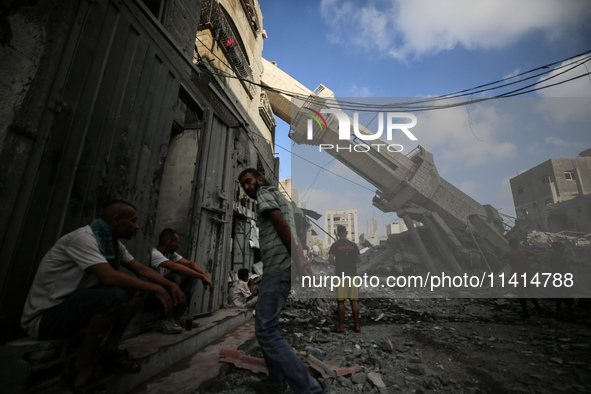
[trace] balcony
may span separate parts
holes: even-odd
[[[247,18],[250,22],[252,28],[255,33],[260,29],[260,24],[258,15],[256,11],[256,7],[254,5],[254,0],[241,0],[240,2],[242,5]]]
[[[248,61],[239,35],[235,30],[234,23],[229,18],[217,1],[213,0],[204,0],[202,4],[202,8],[200,20],[200,26],[204,26],[210,28],[212,32],[212,36],[222,50],[239,79],[239,80],[252,99],[255,95],[255,86],[247,81],[253,81],[253,74]]]
[[[264,122],[269,130],[273,131],[275,129],[276,123],[268,97],[266,92],[262,91],[260,95],[259,113]]]

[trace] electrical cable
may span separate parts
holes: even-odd
[[[374,189],[367,188],[367,187],[349,179],[348,179],[341,175],[333,172],[299,155],[292,152],[291,153],[292,155],[297,157],[315,166],[317,166],[321,168],[325,171],[331,174],[341,178],[347,181],[356,185],[372,192],[376,192],[375,191]],[[287,151],[290,151],[285,148],[281,146],[276,144],[276,146]]]
[[[221,70],[210,64],[206,65],[197,48],[198,64],[203,65],[199,68],[204,72],[220,77],[236,79],[259,87],[267,91],[284,95],[293,98],[298,98],[306,101],[313,105],[320,105],[332,108],[336,107],[342,110],[354,110],[362,112],[374,112],[378,110],[426,111],[452,108],[460,106],[467,106],[477,103],[500,98],[513,97],[519,96],[556,86],[588,76],[591,80],[591,75],[586,64],[591,58],[591,50],[551,63],[529,70],[513,76],[453,93],[427,98],[398,103],[375,105],[342,100],[332,103],[324,98],[313,95],[307,95],[276,88],[249,80]],[[521,83],[539,77],[539,81],[513,90],[493,96],[474,99],[473,95],[494,91]],[[375,191],[333,172],[279,145],[274,145],[289,152],[293,155],[329,173],[365,189],[373,192]],[[557,82],[545,85],[548,82],[582,65],[587,69],[586,73]],[[246,133],[260,156],[270,170],[274,178],[279,181],[278,177],[272,169],[273,167],[266,162],[250,133]],[[197,37],[198,41],[217,59],[228,68],[234,70],[234,68],[218,56]],[[459,102],[440,105],[435,104],[428,106],[420,104],[436,103],[441,101],[457,99],[465,97],[470,98]],[[540,70],[548,70],[523,78],[519,78]],[[555,73],[542,80],[543,76],[554,72]],[[505,82],[518,78],[515,82]],[[556,71],[567,68],[567,69],[558,73]],[[551,67],[561,63],[559,67]]]
[[[343,176],[333,172],[320,165],[309,160],[304,157],[299,155],[276,143],[275,146],[289,152],[294,156],[307,162],[318,168],[343,179],[351,183],[374,193],[375,193],[375,189],[371,189],[363,185],[349,179]],[[259,138],[264,139],[264,137],[257,135],[253,135],[249,134],[249,138],[252,136]],[[275,179],[279,180],[276,174],[272,171]],[[262,155],[255,144],[255,148],[258,153]],[[329,162],[325,165],[332,163],[334,159]],[[255,142],[251,140],[254,143]]]
[[[385,104],[377,106],[372,104],[365,104],[341,100],[337,103],[340,109],[373,112],[377,109],[422,111],[451,108],[504,97],[512,97],[529,93],[555,86],[586,76],[591,76],[589,72],[557,83],[528,90],[527,89],[557,77],[582,65],[586,67],[585,63],[591,59],[590,50],[582,53],[520,73],[514,76],[445,95],[399,103]],[[456,103],[437,106],[416,106],[420,104],[431,103],[439,101],[469,96],[510,86],[568,67],[575,63],[573,67],[530,85],[508,92],[476,100],[472,99]],[[208,65],[217,71],[215,73],[207,69],[203,71],[220,76],[237,79],[260,87],[268,91],[292,97],[306,100],[312,104],[331,105],[326,99],[315,96],[309,96],[276,88],[233,75]],[[544,69],[549,70],[537,74],[495,87],[491,86]],[[212,55],[228,68],[233,68],[210,49],[203,45]],[[566,62],[573,61],[555,68],[550,68],[557,64]],[[581,59],[576,59],[584,55],[588,55]],[[204,43],[197,37],[198,42]]]

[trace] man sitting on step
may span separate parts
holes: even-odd
[[[158,271],[162,276],[175,283],[179,286],[185,295],[188,302],[184,304],[177,305],[174,310],[171,318],[165,318],[158,321],[154,328],[158,331],[168,334],[175,334],[181,332],[188,317],[185,316],[198,279],[202,281],[205,288],[212,293],[214,288],[213,282],[208,274],[194,262],[184,258],[176,252],[180,246],[180,238],[178,233],[174,230],[170,228],[166,228],[160,233],[157,247],[152,249],[151,256],[151,267]],[[197,327],[198,322],[191,319],[191,328]]]

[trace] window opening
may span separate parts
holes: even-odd
[[[166,2],[162,0],[141,0],[143,4],[144,4],[157,20],[162,21],[164,20],[165,6]]]

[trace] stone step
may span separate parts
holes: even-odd
[[[220,309],[210,315],[199,318],[199,327],[173,335],[164,334],[154,331],[150,331],[125,339],[119,347],[126,350],[140,363],[142,370],[137,374],[120,374],[103,377],[109,393],[126,393],[221,338],[253,318],[252,309],[237,308]],[[6,344],[0,347],[0,384],[10,392],[22,392],[44,394],[56,394],[68,392],[59,387],[59,376],[67,360],[75,354],[75,350],[68,350],[71,346],[71,341],[37,341],[24,338]]]
[[[133,389],[129,394],[134,394],[193,393],[205,382],[211,381],[216,386],[224,383],[219,379],[211,380],[223,375],[225,368],[230,368],[230,364],[220,362],[220,350],[225,349],[231,349],[235,350],[239,348],[244,351],[248,351],[245,347],[253,347],[256,343],[254,335],[254,320],[253,318],[217,340],[165,370]]]
[[[221,309],[209,316],[199,319],[199,327],[173,335],[167,335],[156,332],[149,332],[126,340],[121,347],[127,349],[140,363],[143,369],[137,374],[118,375],[113,382],[109,384],[109,393],[126,393],[190,356],[227,334],[246,322],[252,319],[253,315],[251,309],[231,308],[229,309]]]

